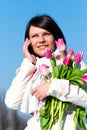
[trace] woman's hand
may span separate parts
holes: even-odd
[[[40,101],[42,101],[46,98],[48,90],[49,90],[50,84],[49,82],[44,82],[46,83],[42,83],[36,87],[32,89],[32,95],[36,95],[34,96]]]
[[[29,59],[32,63],[36,64],[36,59],[34,55],[29,52],[28,47],[31,43],[29,39],[27,38],[24,43],[23,48],[23,52],[25,57]]]

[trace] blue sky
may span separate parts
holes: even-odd
[[[15,71],[20,65],[23,59],[22,47],[24,42],[24,36],[25,28],[27,23],[30,18],[36,15],[43,14],[47,14],[54,18],[54,20],[58,23],[62,30],[65,36],[67,43],[67,47],[75,50],[75,52],[82,51],[83,51],[84,55],[83,58],[86,63],[87,63],[87,0],[42,0],[44,1],[38,0],[14,0],[16,1],[8,0],[0,0],[0,89],[7,90],[9,87],[13,78],[15,75]]]

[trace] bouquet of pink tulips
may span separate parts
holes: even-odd
[[[50,79],[50,82],[53,78],[64,79],[69,80],[69,83],[72,84],[76,85],[82,88],[82,89],[86,89],[87,78],[86,71],[87,73],[87,68],[82,70],[79,67],[81,61],[82,61],[83,54],[82,52],[78,52],[75,56],[74,50],[70,49],[66,52],[66,46],[63,40],[64,39],[58,39],[58,41],[55,41],[56,46],[60,52],[58,55],[56,55],[53,53],[47,48],[45,52],[45,56],[50,60],[51,66],[51,74],[48,73],[50,73],[48,69],[50,68],[44,64],[43,64],[40,66],[39,67],[40,72],[45,76],[46,76],[48,82]],[[62,122],[65,111],[69,109],[72,104],[68,102],[63,102],[54,97],[50,96],[49,95],[46,99],[46,101],[45,106],[41,108],[39,112],[40,112],[40,121],[41,129],[44,130],[51,130],[53,124],[57,122],[59,120],[60,123],[59,128],[61,130]],[[87,114],[84,107],[77,106],[75,110],[76,112],[74,118],[75,130],[77,129],[78,122],[82,129],[86,130],[87,129],[82,118],[87,116]],[[60,58],[62,62],[61,61],[60,65],[57,65],[57,62]]]

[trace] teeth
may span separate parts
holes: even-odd
[[[39,48],[46,48],[48,46],[45,45],[43,46],[39,46]]]
[[[47,47],[45,46],[40,46],[39,48],[43,49]]]

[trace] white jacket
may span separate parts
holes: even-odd
[[[11,85],[9,89],[7,90],[5,99],[5,103],[7,106],[8,107],[12,109],[21,109],[21,111],[29,113],[33,113],[37,106],[37,99],[31,95],[31,90],[35,84],[39,84],[41,79],[44,78],[35,70],[37,69],[35,65],[34,65],[26,58],[25,57],[19,69],[17,70],[15,78],[13,80]],[[52,83],[51,84],[50,88],[47,95],[51,95],[54,96],[63,101],[67,101],[77,105],[81,106],[85,108],[87,108],[87,95],[86,91],[85,91],[77,86],[73,85],[69,85],[69,81],[68,80],[60,79],[53,79]],[[74,128],[72,121],[73,123],[73,117],[75,113],[73,110],[73,113],[70,115],[66,115],[66,117],[67,117],[64,125],[63,130],[69,130],[69,127],[70,127],[71,130],[75,129]],[[36,130],[37,127],[37,130],[40,130],[40,125],[38,121],[37,122],[33,116],[32,119],[29,120],[28,125],[25,130]],[[82,61],[81,63],[81,67],[82,69],[87,67]],[[53,124],[52,130],[58,130],[56,123],[54,126]],[[37,78],[37,76],[39,80],[38,80],[34,80],[35,76]],[[32,124],[33,123],[35,124],[37,124],[33,126]],[[29,85],[33,83],[34,83],[32,87],[32,85]],[[58,86],[60,87],[56,87],[56,85]],[[72,127],[70,126],[71,123]],[[26,100],[27,98],[27,102]],[[34,106],[35,104],[35,108]],[[33,122],[31,123],[29,122]],[[69,124],[69,126],[67,125]],[[25,94],[26,93],[28,94]],[[69,123],[70,122],[70,124]]]

